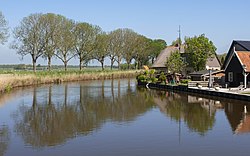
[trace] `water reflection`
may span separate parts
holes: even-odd
[[[240,103],[239,101],[237,105],[236,105],[231,102],[229,102],[225,104],[225,113],[229,122],[233,132],[236,134],[240,134],[249,133],[250,131],[250,114],[246,111],[250,111],[250,105],[245,103]]]
[[[250,110],[250,105],[246,102],[233,100],[214,97],[208,97],[204,95],[191,95],[183,93],[179,93],[164,91],[151,91],[151,95],[153,98],[156,105],[158,106],[162,113],[166,114],[169,117],[177,122],[183,121],[187,126],[191,130],[200,134],[201,135],[205,135],[208,131],[212,129],[215,124],[215,115],[217,110],[224,110],[228,120],[232,128],[233,133],[239,134],[246,133],[250,133],[250,114],[244,112],[244,110]]]
[[[0,154],[1,156],[4,155],[8,148],[8,146],[10,138],[9,129],[6,125],[2,125],[1,127],[0,125]]]
[[[169,117],[177,122],[184,121],[184,123],[188,126],[191,131],[197,132],[201,135],[203,135],[210,130],[211,130],[215,122],[215,114],[216,110],[213,105],[214,101],[212,100],[208,100],[204,99],[202,100],[194,96],[191,96],[187,94],[170,92],[158,91],[156,91],[154,97],[155,104],[160,108],[161,112],[166,114]]]
[[[151,109],[154,105],[152,99],[145,100],[145,94],[141,93],[136,93],[136,87],[131,88],[131,85],[135,85],[130,81],[111,80],[109,81],[103,81],[85,82],[80,84],[68,84],[38,88],[34,87],[33,92],[33,98],[30,104],[24,103],[19,108],[15,120],[15,128],[18,134],[24,139],[25,143],[37,147],[52,146],[61,144],[69,138],[75,137],[79,135],[87,135],[99,129],[106,121],[120,122],[130,122],[136,119],[137,117]]]

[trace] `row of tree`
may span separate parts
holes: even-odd
[[[154,60],[160,52],[166,46],[166,42],[163,40],[152,40],[129,29],[125,28],[112,31],[108,33],[104,31],[98,26],[83,22],[77,22],[64,16],[51,13],[44,14],[36,13],[23,18],[19,26],[15,27],[13,32],[14,40],[11,44],[11,48],[17,50],[17,53],[23,57],[29,54],[32,58],[33,70],[36,71],[36,61],[41,57],[48,61],[48,70],[51,70],[51,61],[53,57],[60,59],[63,63],[66,71],[69,60],[73,58],[79,58],[79,67],[82,71],[82,66],[86,65],[90,60],[95,59],[100,62],[103,70],[105,57],[111,59],[111,70],[113,67],[116,61],[119,69],[123,59],[127,64],[129,69],[133,61],[135,62],[136,68],[140,68],[145,64]]]

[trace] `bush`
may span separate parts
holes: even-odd
[[[157,78],[153,77],[152,76],[151,81],[153,83],[155,83],[159,80]]]
[[[179,81],[181,82],[179,83],[184,84],[188,84],[188,82],[192,81],[189,79],[183,79]]]
[[[147,80],[147,76],[142,74],[141,74],[137,76],[137,81],[144,82],[148,81]]]
[[[161,83],[164,82],[166,82],[166,77],[164,73],[165,72],[161,72],[161,73],[158,79]]]

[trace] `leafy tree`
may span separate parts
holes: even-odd
[[[57,44],[55,56],[61,60],[64,64],[65,71],[67,71],[67,65],[70,60],[74,57],[75,57],[75,55],[73,51],[74,45],[74,34],[73,36],[74,21],[71,20],[66,18],[66,17],[61,16],[59,24],[59,31],[56,37]]]
[[[45,32],[45,50],[43,56],[44,58],[48,60],[48,69],[50,72],[51,68],[51,62],[52,58],[55,54],[56,48],[56,42],[57,44],[56,37],[59,32],[60,32],[59,27],[60,19],[63,18],[61,15],[57,15],[52,13],[49,13],[42,16],[42,22],[43,26],[42,27]]]
[[[21,55],[23,57],[29,54],[32,58],[33,67],[33,71],[36,72],[36,63],[38,58],[43,55],[45,48],[45,42],[46,44],[45,36],[45,32],[42,28],[42,24],[41,20],[42,14],[32,14],[27,17],[23,18],[19,26],[14,29],[14,39],[13,43],[11,47],[14,49],[17,49],[17,54]]]
[[[112,68],[115,61],[118,63],[118,69],[120,69],[120,65],[122,60],[123,54],[123,31],[124,33],[123,29],[118,29],[113,31],[108,35],[110,35],[109,52],[109,57],[111,60],[111,68]]]
[[[138,70],[139,69],[142,68],[143,65],[147,65],[150,58],[149,55],[150,55],[150,51],[149,49],[151,40],[142,35],[140,35],[138,36],[136,41],[137,45],[134,58],[137,65]]]
[[[130,29],[123,29],[123,48],[122,46],[123,57],[126,61],[128,66],[128,69],[130,69],[130,65],[133,59],[138,46],[137,47],[138,42],[137,42],[139,35],[137,33]]]
[[[8,29],[7,22],[4,16],[0,10],[0,43],[3,44],[4,44],[5,41],[6,43],[8,36]]]
[[[150,56],[151,62],[153,65],[154,61],[160,53],[167,45],[165,41],[161,39],[155,39],[157,40],[152,40],[150,44],[150,49],[149,47],[150,54],[149,52]]]
[[[217,54],[218,58],[220,61],[221,65],[224,64],[225,58],[227,54],[228,53],[224,53],[222,54]]]
[[[101,64],[102,70],[104,70],[104,60],[106,56],[107,56],[109,51],[108,50],[108,38],[109,36],[107,34],[103,33],[98,35],[95,43],[95,47],[92,55],[93,57],[91,58],[93,58],[100,62]]]
[[[169,71],[173,73],[180,73],[185,66],[186,65],[183,60],[179,52],[178,51],[174,51],[174,53],[173,51],[169,57],[168,57],[166,62],[165,64],[168,70]]]
[[[111,64],[111,71],[113,68],[113,66],[115,62],[115,60],[117,48],[118,47],[116,43],[117,39],[117,35],[116,31],[113,31],[108,34],[109,35],[108,39],[109,37],[108,43],[108,47],[109,51],[108,56],[110,58]]]
[[[91,58],[91,52],[94,48],[97,35],[100,33],[101,29],[99,26],[94,26],[90,24],[86,23],[77,23],[74,27],[74,32],[73,30],[74,36],[74,47],[76,54],[77,58],[78,57],[80,61],[79,66],[81,71],[82,69],[82,65],[87,63]]]
[[[213,42],[208,39],[203,33],[202,35],[198,36],[199,37],[195,36],[191,38],[185,38],[185,42],[186,46],[185,47],[185,51],[188,55],[189,61],[190,61],[190,65],[194,68],[195,71],[197,71],[205,69],[207,58],[215,54],[216,48],[213,43]]]

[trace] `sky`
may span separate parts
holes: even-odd
[[[8,21],[11,33],[14,28],[18,26],[23,18],[28,16],[33,13],[52,13],[64,15],[66,17],[81,22],[88,22],[88,23],[100,26],[103,30],[108,32],[120,28],[129,28],[151,39],[163,39],[169,44],[178,37],[178,27],[181,26],[181,36],[183,41],[185,37],[192,37],[196,35],[205,34],[214,44],[217,48],[217,53],[224,53],[228,51],[229,47],[233,40],[250,40],[250,22],[249,18],[250,12],[249,8],[250,4],[250,0],[164,0],[38,0],[0,0],[0,10]],[[9,44],[14,40],[10,36],[8,43],[0,46],[0,64],[31,64],[31,56],[25,56],[23,60],[20,59],[21,57],[17,55],[15,50],[9,48]],[[78,65],[78,60],[72,59],[69,64]],[[59,59],[54,59],[52,63],[55,64],[62,64]],[[37,62],[41,64],[46,64],[46,61],[41,58]],[[107,60],[106,64],[110,63]],[[96,62],[91,63],[96,64]]]

